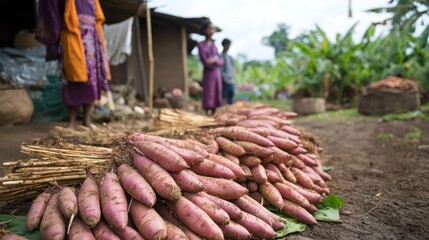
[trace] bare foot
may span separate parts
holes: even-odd
[[[68,129],[75,129],[76,125],[74,122],[69,122],[67,126]]]

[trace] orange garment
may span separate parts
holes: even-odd
[[[88,75],[83,44],[82,42],[78,16],[74,0],[66,0],[64,14],[64,25],[61,31],[60,39],[63,44],[64,57],[63,62],[63,66],[65,77],[70,82],[88,82]],[[95,6],[96,27],[101,43],[103,46],[105,56],[104,59],[108,62],[107,52],[106,50],[102,28],[105,18],[98,0],[94,0]],[[106,77],[110,80],[111,78],[109,64],[105,62],[108,76]]]

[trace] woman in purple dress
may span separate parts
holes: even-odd
[[[223,65],[223,60],[219,54],[214,42],[211,37],[212,37],[216,30],[215,26],[209,21],[207,21],[202,24],[201,29],[201,33],[205,35],[206,39],[203,41],[198,43],[199,57],[202,62],[204,67],[203,74],[203,102],[202,106],[206,113],[206,114],[211,115],[215,113],[217,107],[221,106],[223,101],[222,96],[222,82],[220,70],[220,66]]]

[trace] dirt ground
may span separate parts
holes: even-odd
[[[321,223],[291,238],[331,239],[429,239],[429,186],[428,182],[429,170],[429,153],[418,149],[418,145],[429,144],[429,122],[419,121],[404,121],[382,122],[375,120],[360,120],[338,121],[319,120],[302,118],[295,123],[304,127],[320,137],[321,142],[326,151],[324,155],[327,160],[325,164],[332,167],[331,174],[333,179],[329,184],[332,192],[339,195],[345,199],[346,203],[340,211],[343,224]],[[422,130],[422,137],[419,144],[404,143],[404,137],[413,126]],[[389,133],[393,134],[393,138],[389,140],[379,138]]]
[[[312,118],[302,118],[296,120],[296,124],[305,128],[319,136],[325,151],[324,156],[326,160],[325,164],[332,167],[331,174],[334,180],[329,183],[332,192],[339,195],[345,199],[346,203],[341,212],[342,224],[321,223],[316,226],[308,228],[305,232],[292,235],[287,239],[420,239],[429,239],[429,185],[428,179],[429,173],[429,153],[418,149],[418,145],[429,144],[429,122],[417,121],[404,121],[382,122],[375,120],[319,120]],[[0,127],[0,162],[18,159],[26,155],[19,154],[19,144],[24,141],[28,141],[33,137],[42,138],[48,136],[49,130],[54,124],[33,124],[11,127]],[[422,130],[422,137],[418,144],[404,143],[404,137],[413,126]],[[390,133],[393,139],[380,138]]]

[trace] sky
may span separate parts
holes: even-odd
[[[354,23],[359,22],[354,34],[356,40],[360,38],[371,23],[386,19],[389,15],[368,13],[364,10],[387,5],[388,0],[352,0],[353,18],[348,18],[348,0],[266,0],[262,1],[250,0],[153,0],[149,2],[150,7],[157,7],[157,11],[182,17],[208,17],[215,25],[220,27],[223,31],[213,35],[220,52],[222,48],[220,42],[226,37],[232,40],[230,53],[234,58],[239,54],[245,54],[248,60],[270,60],[274,58],[274,52],[273,48],[263,45],[262,41],[263,37],[268,36],[276,30],[278,24],[284,23],[290,26],[290,38],[293,38],[306,31],[313,30],[317,24],[326,32],[330,40],[334,40],[337,33],[344,34]],[[193,35],[192,37],[198,41],[202,40],[203,36]]]

